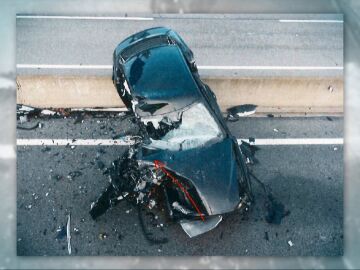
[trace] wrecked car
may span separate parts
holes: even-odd
[[[92,204],[90,213],[94,220],[109,208],[126,199],[144,205],[150,209],[160,203],[158,196],[162,194],[162,201],[167,214],[170,219],[179,223],[186,233],[191,237],[204,233],[216,227],[221,221],[224,214],[238,210],[247,210],[253,198],[250,179],[244,157],[235,137],[229,131],[212,90],[200,79],[192,52],[178,34],[169,28],[158,27],[145,30],[128,37],[117,46],[113,55],[113,82],[121,99],[134,117],[139,127],[137,139],[124,155],[114,162],[108,172],[110,179],[110,185],[96,202]]]

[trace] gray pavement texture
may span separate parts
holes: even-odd
[[[127,146],[78,146],[74,149],[66,147],[17,146],[17,252],[19,256],[67,255],[66,239],[59,236],[58,229],[66,225],[67,215],[71,213],[71,239],[73,255],[138,255],[161,256],[203,255],[294,256],[341,256],[343,252],[343,147],[330,145],[301,146],[261,146],[256,155],[259,162],[250,168],[271,190],[276,199],[291,213],[283,219],[280,225],[268,224],[265,220],[266,212],[264,196],[259,186],[254,182],[256,201],[248,214],[242,215],[236,213],[228,214],[215,230],[190,240],[178,224],[165,222],[161,229],[150,226],[155,234],[169,238],[166,244],[150,244],[145,238],[141,229],[136,208],[125,202],[108,211],[96,221],[92,221],[88,213],[91,204],[107,185],[107,178],[102,174],[101,163],[109,166],[112,160],[123,153]],[[343,121],[341,117],[332,117],[331,121],[325,117],[313,118],[257,118],[249,117],[228,124],[235,136],[252,136],[256,138],[281,137],[287,132],[287,138],[310,137],[341,137]],[[71,138],[75,137],[94,138],[111,138],[114,134],[131,128],[131,124],[125,120],[119,121],[115,118],[85,118],[84,123],[74,124],[74,119],[41,119],[44,127],[35,131],[17,131],[18,138]],[[275,126],[282,132],[273,132]],[[163,216],[160,211],[159,218],[163,221]],[[288,241],[294,244],[291,248]]]
[[[16,44],[17,64],[82,65],[112,65],[112,54],[117,44],[130,35],[147,28],[158,26],[165,26],[173,29],[178,32],[193,51],[198,65],[203,66],[262,66],[309,67],[343,67],[343,23],[313,22],[280,22],[279,19],[332,20],[339,21],[343,20],[343,14],[314,15],[291,14],[255,15],[225,15],[215,14],[211,15],[197,14],[178,15],[168,14],[155,15],[149,14],[155,19],[151,21],[121,20],[83,20],[61,19],[39,19],[17,18]],[[256,76],[342,76],[342,70],[262,70],[258,68],[254,70],[199,70],[201,76],[228,76],[233,77]],[[23,75],[51,74],[60,75],[111,75],[112,69],[95,69],[91,70],[58,68],[54,69],[40,69],[18,68],[18,74]]]

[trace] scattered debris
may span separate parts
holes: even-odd
[[[273,130],[274,132],[278,132],[280,131],[276,128],[274,128]]]
[[[148,208],[151,209],[156,205],[156,204],[155,200],[150,199],[152,200],[149,201]]]
[[[28,121],[28,119],[27,115],[23,115],[25,116],[20,116],[19,119],[21,124]]]
[[[294,245],[292,241],[290,240],[289,239],[288,244],[291,248],[293,245]]]
[[[75,119],[74,124],[83,123],[84,121],[84,113],[78,113],[75,115]]]
[[[246,163],[249,164],[253,164],[258,163],[258,161],[255,157],[255,152],[259,150],[259,148],[258,147],[254,145],[241,140],[240,148],[246,159]],[[251,140],[249,139],[250,142],[253,143],[255,142],[255,139]]]
[[[73,171],[69,173],[67,177],[69,180],[73,180],[73,179],[78,177],[84,174],[80,171]]]
[[[51,150],[52,149],[48,146],[46,146],[42,148],[41,151],[42,152],[47,152]]]
[[[331,94],[334,90],[334,87],[331,85],[328,86],[328,90]]]
[[[255,113],[257,105],[251,104],[245,104],[243,105],[235,106],[228,109],[227,112],[228,112],[227,119],[229,121],[235,121],[239,120],[240,117],[248,116]]]
[[[108,238],[108,234],[104,232],[105,233],[100,233],[99,235],[99,239],[102,240],[104,240]]]
[[[54,174],[56,175],[52,175],[51,178],[57,181],[64,179],[63,178],[63,176],[58,174]]]
[[[334,147],[333,150],[336,151],[339,149],[336,147]]]
[[[56,239],[59,240],[60,240],[66,237],[67,233],[66,228],[65,226],[61,226],[63,227],[59,227],[57,230],[57,232]]]
[[[19,120],[21,116],[25,116],[27,120],[29,116],[30,117],[34,117],[39,115],[41,111],[41,109],[37,109],[32,107],[19,104],[17,104],[17,119]]]
[[[49,110],[45,109],[41,111],[41,114],[44,115],[51,115],[52,116],[56,114],[56,112],[54,111]]]
[[[35,125],[29,126],[23,126],[17,125],[17,129],[24,130],[33,130],[37,128],[38,128],[40,123],[38,121]]]
[[[143,213],[147,213],[145,209],[142,209],[141,205],[139,204],[137,208],[138,210],[138,214],[140,226],[147,241],[151,244],[164,244],[168,242],[168,239],[165,237],[160,238],[158,237],[154,237],[152,232],[149,231],[149,226],[146,225],[147,222],[146,221],[144,218]],[[149,222],[153,222],[155,221],[154,216],[156,215],[151,214],[147,216],[150,217],[150,218]],[[152,224],[156,226],[153,227],[157,227],[158,223],[156,222]]]

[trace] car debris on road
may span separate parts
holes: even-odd
[[[248,116],[253,114],[256,112],[256,108],[257,106],[253,104],[242,104],[244,105],[240,105],[232,107],[227,110],[228,114],[227,116],[227,120],[232,122],[237,121],[241,118],[240,117]]]

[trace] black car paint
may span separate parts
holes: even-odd
[[[235,138],[231,134],[227,127],[213,93],[208,86],[201,81],[197,71],[194,67],[193,54],[178,35],[172,30],[161,27],[151,29],[138,33],[119,44],[114,53],[114,68],[123,72],[120,78],[128,80],[132,99],[140,97],[139,106],[135,110],[139,109],[139,114],[143,113],[139,107],[143,104],[167,104],[159,110],[163,114],[179,110],[197,101],[203,102],[222,128],[227,137],[222,142],[207,146],[200,149],[173,152],[169,151],[160,151],[155,155],[142,156],[146,160],[160,159],[171,169],[179,173],[191,181],[195,186],[201,197],[209,205],[208,214],[218,214],[234,210],[239,203],[239,196],[242,192],[239,187],[237,178],[242,176],[244,183],[250,184],[243,159]],[[125,62],[121,62],[121,53],[127,47],[143,41],[147,38],[153,38],[159,35],[168,37],[169,42],[137,53]],[[123,93],[122,84],[117,83],[117,77],[114,82],[119,93]],[[128,97],[120,94],[125,103],[129,104]],[[234,170],[237,164],[240,168],[240,176]],[[251,197],[251,187],[242,187],[248,189],[248,196]],[[146,77],[143,73],[149,65]],[[150,114],[156,114],[159,112],[155,111]],[[195,173],[200,170],[202,174]],[[166,111],[160,110],[166,107]],[[208,162],[204,163],[204,157]],[[192,160],[191,164],[186,160]]]
[[[230,133],[216,100],[215,96],[209,87],[201,81],[195,63],[192,52],[177,33],[165,27],[157,27],[137,33],[127,38],[116,47],[113,57],[113,82],[123,102],[136,117],[140,130],[141,142],[137,143],[128,154],[128,157],[122,158],[113,169],[112,187],[108,188],[98,202],[104,204],[107,208],[117,203],[115,199],[123,190],[133,191],[135,185],[132,180],[142,178],[146,173],[147,168],[154,168],[154,161],[161,161],[169,172],[179,178],[182,183],[187,186],[202,212],[206,216],[228,213],[240,207],[247,207],[252,200],[252,195],[250,179],[244,159],[235,137]],[[207,142],[203,145],[190,149],[183,150],[155,149],[149,146],[152,139],[159,139],[172,129],[177,129],[182,121],[181,113],[194,104],[202,103],[214,120],[221,131],[221,140]],[[176,212],[171,206],[177,199],[186,208],[192,207],[187,198],[168,181],[161,184],[164,191],[170,216],[176,219],[198,219],[199,215],[193,209],[187,214]],[[166,125],[160,121],[158,129],[141,121],[147,117],[154,117],[167,119],[167,115],[178,111],[181,120]],[[94,219],[105,211],[95,207],[91,212]],[[138,166],[136,162],[141,162],[143,170]],[[109,203],[105,202],[109,198]]]

